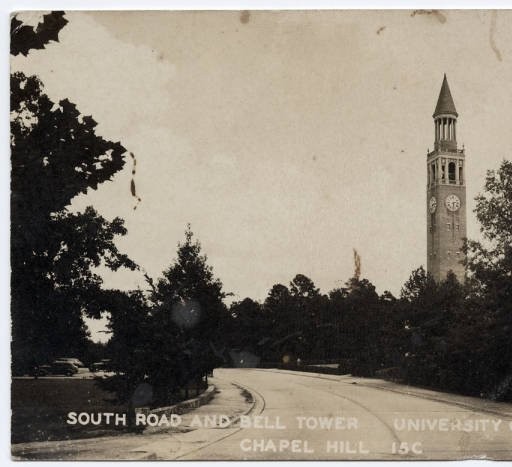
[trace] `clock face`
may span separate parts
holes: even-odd
[[[460,207],[461,203],[459,197],[453,194],[447,197],[445,201],[445,204],[449,211],[457,211]]]
[[[434,196],[430,198],[429,203],[429,211],[430,213],[434,213],[436,209],[437,205],[437,202],[435,197]]]

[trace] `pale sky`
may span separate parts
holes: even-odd
[[[486,168],[497,168],[503,158],[510,158],[512,145],[512,32],[510,11],[443,11],[438,15],[402,11],[214,12],[129,12],[67,13],[69,24],[60,32],[60,42],[11,61],[13,69],[40,76],[51,99],[69,98],[81,112],[98,120],[97,134],[121,143],[137,157],[136,189],[142,200],[137,206],[130,194],[131,159],[112,181],[73,201],[74,211],[91,204],[106,218],[123,217],[129,233],[116,244],[156,279],[171,262],[189,221],[224,288],[238,299],[248,296],[261,301],[275,282],[287,284],[298,272],[309,276],[324,293],[343,284],[353,273],[353,247],[362,256],[362,272],[381,292],[387,289],[397,294],[413,268],[426,264],[426,151],[433,146],[433,114],[443,76],[446,72],[459,117],[456,137],[466,149],[469,238],[480,238],[473,212],[475,195],[482,190]],[[106,286],[129,289],[145,285],[141,272],[104,273]]]

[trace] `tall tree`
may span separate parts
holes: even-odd
[[[380,365],[379,341],[378,337],[382,326],[383,315],[381,311],[380,301],[374,285],[367,279],[358,279],[354,277],[346,283],[345,310],[342,326],[342,333],[345,344],[346,355],[354,359],[353,373],[361,375],[371,375]]]
[[[26,76],[22,73],[13,73],[11,77],[11,294],[13,369],[15,373],[23,372],[58,355],[76,353],[84,346],[87,335],[82,317],[84,313],[98,317],[103,308],[102,301],[101,279],[92,269],[101,264],[114,270],[120,267],[136,268],[135,264],[119,252],[114,242],[115,236],[127,234],[122,220],[118,218],[108,222],[90,207],[81,213],[70,213],[67,208],[74,197],[108,180],[123,167],[126,152],[121,144],[108,141],[95,134],[96,122],[89,116],[82,115],[67,98],[55,103],[45,94],[40,80],[35,76]],[[33,49],[40,49],[51,40],[57,40],[60,29],[67,23],[62,12],[52,12],[35,28],[20,23],[16,16],[12,17],[11,50],[13,54],[26,54]]]
[[[229,319],[227,308],[223,301],[226,297],[221,281],[214,276],[212,267],[207,263],[207,256],[202,254],[200,242],[194,240],[192,232],[189,225],[185,233],[185,242],[178,244],[177,259],[163,273],[162,277],[154,283],[150,299],[152,307],[151,314],[152,344],[157,352],[150,357],[155,361],[155,366],[149,365],[149,377],[157,387],[158,396],[162,401],[169,397],[169,391],[193,381],[197,381],[221,362],[215,350],[222,346],[224,340],[223,331],[225,324]]]
[[[483,237],[483,242],[471,241],[467,243],[468,261],[467,265],[476,288],[473,299],[479,304],[479,318],[482,332],[489,336],[488,344],[485,350],[480,347],[480,359],[486,362],[486,372],[489,382],[484,392],[499,398],[512,398],[512,380],[509,376],[512,371],[512,345],[509,332],[512,328],[512,160],[503,160],[498,170],[488,170],[483,191],[476,199],[476,207],[475,211]]]
[[[492,300],[498,308],[497,311],[502,311],[504,315],[510,315],[512,311],[512,161],[504,160],[498,171],[492,170],[488,171],[485,183],[485,192],[476,197],[476,216],[481,225],[481,231],[484,238],[484,242],[469,241],[467,246],[468,256],[468,267],[488,299]]]

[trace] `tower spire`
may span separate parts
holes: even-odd
[[[443,114],[444,115],[448,114],[458,116],[450,90],[447,79],[446,74],[444,76],[440,92],[435,110],[433,116],[434,118],[439,115]]]

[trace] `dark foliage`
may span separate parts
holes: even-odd
[[[60,31],[68,22],[64,17],[64,11],[52,11],[51,13],[43,15],[42,20],[35,28],[31,26],[23,24],[23,22],[18,19],[15,13],[11,19],[11,55],[17,55],[21,54],[26,56],[30,50],[37,49],[44,49],[46,44],[52,41],[58,42],[58,35]]]
[[[11,295],[13,371],[17,374],[28,371],[34,366],[49,361],[57,355],[82,355],[87,341],[87,333],[83,321],[83,313],[98,318],[104,309],[102,279],[93,272],[95,267],[103,265],[113,270],[123,267],[134,269],[135,265],[127,256],[119,252],[114,242],[115,236],[127,234],[120,218],[108,221],[102,217],[90,206],[81,213],[71,213],[66,208],[74,197],[108,180],[123,167],[125,150],[120,144],[107,141],[95,134],[96,124],[92,118],[81,115],[74,105],[66,99],[54,104],[45,93],[38,77],[14,73],[11,78]]]
[[[215,367],[223,363],[222,352],[215,352],[224,345],[222,334],[227,325],[227,309],[222,300],[227,296],[222,290],[222,283],[214,277],[212,269],[207,263],[207,258],[201,252],[201,244],[193,239],[193,235],[189,227],[185,235],[185,242],[178,245],[177,258],[155,283],[148,278],[150,290],[146,297],[141,291],[125,293],[119,291],[111,292],[109,310],[111,314],[110,328],[113,334],[108,346],[112,361],[112,369],[118,374],[111,382],[111,389],[116,391],[120,400],[129,401],[143,388],[151,388],[151,396],[145,401],[146,405],[170,404],[176,401],[181,388],[204,387],[206,375]]]

